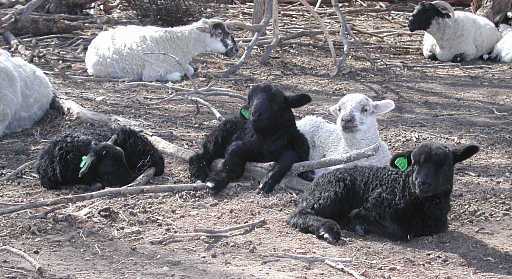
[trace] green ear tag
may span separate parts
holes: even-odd
[[[87,156],[82,156],[82,159],[80,164],[80,168],[84,168],[82,167],[86,164],[87,158]]]
[[[240,113],[245,117],[243,118],[249,119],[249,110],[246,108],[242,108],[240,111]]]
[[[407,158],[402,156],[403,157],[397,157],[394,162],[394,163],[398,168],[398,169],[402,171],[406,170],[408,166],[407,162]]]

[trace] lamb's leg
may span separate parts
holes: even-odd
[[[288,216],[287,221],[288,224],[302,232],[307,233],[315,234],[318,238],[323,239],[331,243],[337,242],[341,237],[341,230],[339,224],[336,222],[334,220],[317,216],[313,210],[302,207],[299,207],[293,212]]]
[[[210,166],[215,159],[223,158],[227,147],[230,143],[231,139],[236,131],[240,123],[229,119],[222,122],[219,126],[206,136],[202,145],[202,151],[193,155],[188,161],[190,177],[192,182],[201,181],[205,182],[208,175]]]
[[[391,216],[385,216],[385,218],[375,215],[378,213],[370,211],[367,211],[363,208],[353,210],[349,215],[350,219],[350,225],[353,230],[360,234],[371,233],[384,236],[390,239],[395,240],[407,240],[408,236],[400,228],[400,227],[391,220]]]
[[[241,141],[236,141],[231,144],[228,148],[226,152],[226,156],[224,161],[222,165],[222,170],[215,172],[210,175],[207,180],[210,187],[214,194],[218,193],[224,189],[229,182],[239,179],[243,174],[247,160],[250,156],[249,155],[252,151],[248,146]]]
[[[451,61],[451,62],[456,63],[460,63],[464,61],[464,53],[459,53],[455,55],[454,55]]]
[[[283,153],[280,158],[276,161],[274,166],[267,174],[263,179],[259,188],[266,193],[269,193],[273,191],[275,186],[280,183],[283,178],[290,169],[294,163],[299,161],[299,159],[296,152],[289,150]]]

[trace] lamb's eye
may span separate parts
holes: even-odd
[[[368,111],[368,107],[365,106],[361,108],[361,112],[363,113],[367,113]]]

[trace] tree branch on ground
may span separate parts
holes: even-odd
[[[277,253],[269,253],[268,256],[278,258],[285,258],[298,260],[302,260],[312,262],[324,262],[329,261],[337,263],[348,263],[352,262],[352,260],[347,258],[332,258],[316,256],[299,255],[295,254]]]
[[[42,276],[43,270],[43,269],[39,263],[27,254],[22,251],[12,247],[8,246],[3,246],[1,247],[0,248],[0,252],[4,251],[14,255],[19,256],[26,260],[28,262],[33,266],[38,277]]]
[[[326,260],[325,263],[326,264],[331,267],[344,272],[348,273],[358,279],[365,279],[367,278],[361,275],[357,272],[344,266],[342,263],[338,263],[330,260]]]

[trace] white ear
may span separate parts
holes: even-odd
[[[335,105],[330,107],[329,109],[330,113],[337,117],[339,116],[339,109],[338,111],[339,105],[337,104]]]
[[[391,100],[383,100],[381,101],[377,101],[373,102],[374,109],[376,114],[383,114],[388,112],[395,108],[395,105],[393,101]]]
[[[205,33],[209,33],[210,32],[210,28],[207,26],[197,26],[196,29],[197,31]]]

